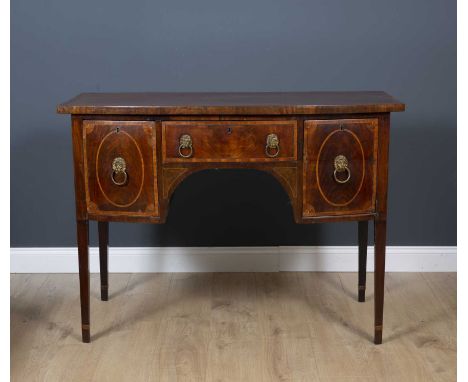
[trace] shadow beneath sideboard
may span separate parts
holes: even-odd
[[[163,274],[134,274],[127,286],[111,295],[111,299],[118,298],[130,308],[122,310],[122,315],[111,325],[104,325],[104,329],[92,334],[92,342],[116,332],[128,330],[141,321],[159,320],[159,332],[164,333],[166,324],[175,320],[211,320],[213,311],[220,309],[226,309],[234,319],[239,312],[236,307],[242,306],[242,316],[257,320],[279,313],[279,317],[275,324],[280,326],[279,330],[286,333],[291,324],[283,318],[300,310],[304,315],[293,317],[294,325],[300,322],[314,324],[310,317],[320,317],[321,322],[328,322],[338,328],[350,333],[349,341],[364,339],[373,343],[373,324],[361,325],[357,317],[349,318],[351,304],[356,304],[351,310],[361,309],[370,310],[368,305],[358,303],[354,294],[341,295],[343,291],[338,275],[319,273],[293,272],[276,272],[272,273],[182,273],[164,274],[171,280],[162,284],[155,278],[161,278]],[[441,311],[411,323],[405,322],[400,324],[386,327],[384,334],[384,343],[389,343],[411,334],[419,333],[435,323],[443,321],[446,317]],[[366,304],[373,304],[373,298],[371,294],[366,300]],[[157,285],[163,285],[167,290],[157,290]],[[136,305],[131,305],[131,299],[137,299]],[[366,321],[373,322],[373,314]],[[317,290],[306,289],[317,285]],[[200,303],[205,307],[200,309]],[[304,284],[305,279],[309,280]]]

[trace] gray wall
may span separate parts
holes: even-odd
[[[11,7],[11,246],[75,246],[74,207],[70,123],[69,117],[55,114],[56,104],[84,91],[216,91],[385,90],[407,104],[407,111],[392,116],[388,241],[392,245],[456,245],[456,2],[435,0],[351,1],[347,0],[291,1],[243,0],[228,1],[212,0],[79,0],[14,0]],[[270,175],[252,171],[210,171],[189,177],[176,191],[167,225],[111,224],[111,246],[260,245],[355,245],[356,223],[295,226],[286,194]],[[92,244],[96,243],[96,225],[92,224]]]

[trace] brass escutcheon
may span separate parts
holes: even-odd
[[[124,159],[120,157],[117,157],[113,160],[112,165],[112,170],[111,179],[114,184],[118,186],[120,186],[124,185],[127,181],[128,175],[127,177],[126,168],[126,163]],[[123,174],[123,180],[119,181],[115,180],[116,175],[120,175],[118,174]]]
[[[279,154],[280,149],[279,146],[279,139],[277,135],[273,133],[272,133],[267,136],[265,150],[265,154],[269,157],[274,158],[272,157],[277,157]],[[272,153],[271,154],[271,150],[276,150]]]
[[[179,139],[179,145],[178,152],[179,150],[179,155],[184,158],[189,158],[191,157],[193,153],[192,140],[191,136],[187,134],[183,134]],[[183,154],[182,151],[184,149],[188,149],[190,151],[186,154]]]
[[[335,181],[341,184],[347,183],[350,180],[351,174],[350,170],[348,166],[348,162],[347,158],[343,155],[337,155],[339,156],[335,157],[334,164],[335,169],[333,174],[334,176]],[[347,176],[345,180],[340,180],[337,175],[337,174],[343,172],[347,172]]]

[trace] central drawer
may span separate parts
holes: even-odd
[[[162,150],[163,162],[168,163],[199,162],[248,162],[252,161],[259,162],[288,161],[297,159],[297,128],[296,121],[288,120],[280,121],[173,121],[163,122],[162,129]]]

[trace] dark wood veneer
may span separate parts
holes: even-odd
[[[108,300],[108,221],[164,223],[168,213],[171,195],[179,183],[188,176],[200,170],[216,168],[251,168],[268,172],[280,182],[291,200],[295,222],[302,224],[335,221],[358,221],[359,262],[358,301],[365,301],[368,220],[374,220],[375,260],[374,290],[375,306],[375,344],[382,343],[387,204],[388,156],[390,112],[404,110],[405,105],[383,92],[297,92],[293,93],[84,93],[57,107],[57,112],[72,114],[72,127],[82,329],[83,342],[90,342],[88,220],[98,220],[101,282],[101,300]],[[274,134],[280,151],[265,149],[268,136]],[[179,150],[183,134],[190,135],[191,148]]]
[[[169,115],[252,115],[325,114],[348,113],[369,113],[403,111],[406,106],[384,92],[376,91],[362,91],[360,92],[275,92],[253,93],[91,93],[83,93],[65,103],[60,104],[57,108],[57,113],[80,114]]]
[[[184,121],[177,122],[173,121],[162,122],[162,147],[163,163],[217,162],[262,162],[295,161],[297,157],[297,132],[296,121],[285,121],[272,120],[268,121]],[[178,150],[180,137],[185,134],[190,135],[193,141],[193,152],[190,158],[184,158],[180,156]],[[277,157],[269,157],[264,153],[268,134],[276,134],[279,140],[279,150]]]
[[[305,121],[304,137],[305,146],[304,157],[304,216],[368,213],[373,213],[375,209],[375,202],[378,135],[378,120],[374,118],[363,119],[309,120]],[[343,155],[349,163],[350,178],[348,182],[341,184],[334,179],[334,160],[339,155]],[[348,174],[344,171],[344,174],[338,174],[338,180],[343,176],[343,181]]]
[[[87,209],[90,214],[127,214],[131,211],[134,215],[145,216],[158,216],[158,194],[155,185],[156,150],[155,145],[155,122],[145,121],[112,121],[84,120],[83,125],[84,161]],[[116,185],[113,180],[120,182],[124,180],[123,174],[112,175],[112,170],[113,161],[117,158],[122,158],[126,166],[127,180],[121,185]]]

